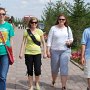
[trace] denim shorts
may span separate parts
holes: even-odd
[[[60,69],[60,75],[68,75],[68,63],[70,59],[71,51],[71,49],[67,49],[69,50],[51,50],[51,70],[52,74],[56,74],[57,75]]]

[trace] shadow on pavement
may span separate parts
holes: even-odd
[[[18,79],[17,84],[11,83],[7,83],[7,88],[13,89],[26,90],[27,90],[28,86],[28,84],[27,80],[19,80]],[[67,87],[68,85],[68,84],[72,84],[72,87],[74,83],[74,85],[77,84],[82,83],[82,81],[84,86],[86,83],[85,78],[84,80],[83,76],[79,75],[69,75],[69,80],[68,78]],[[60,88],[56,86],[57,87],[53,87],[48,83],[44,82],[40,82],[41,90],[61,90],[61,88]],[[67,90],[72,90],[69,86]],[[37,90],[35,88],[34,86],[34,90]],[[34,85],[35,87],[35,83],[34,81]]]
[[[69,75],[69,80],[67,81],[73,81],[75,83],[82,83],[82,82],[86,84],[86,80],[83,76],[79,75]]]
[[[24,86],[18,83],[19,84],[7,83],[7,88],[11,90],[13,89],[26,90],[27,90]]]

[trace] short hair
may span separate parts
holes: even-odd
[[[5,8],[1,7],[0,6],[0,10],[1,10],[5,11],[6,14],[6,11]]]

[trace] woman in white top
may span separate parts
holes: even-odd
[[[51,57],[51,67],[52,79],[52,83],[53,87],[56,81],[57,76],[60,69],[61,80],[62,86],[62,90],[66,90],[66,84],[68,73],[68,62],[70,59],[71,52],[71,48],[70,46],[73,41],[73,37],[71,29],[68,25],[67,20],[64,14],[60,14],[58,17],[55,25],[51,27],[50,31],[49,32],[47,43],[47,55],[50,59]]]

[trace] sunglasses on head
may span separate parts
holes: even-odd
[[[66,19],[59,19],[61,22],[61,20],[64,21]]]
[[[39,22],[30,22],[31,24],[35,24],[33,23],[37,24]]]
[[[7,14],[3,13],[0,13],[0,17],[1,15],[5,16]]]

